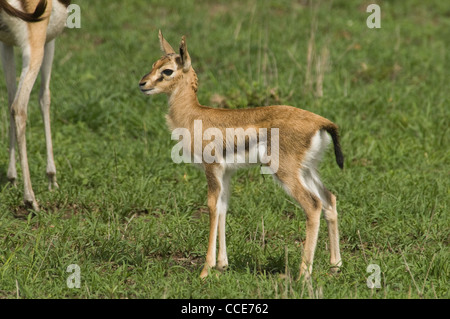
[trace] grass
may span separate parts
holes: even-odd
[[[449,137],[448,44],[450,26],[449,9],[442,1],[378,1],[382,14],[382,29],[367,29],[366,2],[342,0],[322,1],[317,5],[307,1],[142,1],[113,2],[78,0],[82,13],[81,29],[68,29],[58,39],[52,79],[52,125],[59,191],[47,192],[45,145],[35,86],[30,104],[27,128],[28,153],[33,186],[42,211],[34,215],[24,212],[22,183],[15,189],[7,183],[8,114],[5,82],[0,81],[0,150],[0,268],[0,298],[449,298]],[[234,177],[232,197],[227,222],[229,270],[219,276],[212,275],[204,282],[198,278],[206,255],[209,217],[206,202],[206,182],[203,174],[187,164],[174,164],[169,156],[173,142],[165,125],[166,97],[158,96],[150,98],[139,93],[138,82],[160,55],[157,34],[159,27],[174,47],[186,33],[192,61],[199,76],[199,102],[231,108],[273,104],[294,105],[328,117],[342,128],[342,145],[346,158],[344,171],[339,170],[330,151],[320,168],[324,183],[337,195],[343,266],[340,276],[330,276],[326,223],[322,220],[311,288],[296,281],[305,233],[305,215],[269,178],[265,178],[255,169],[240,172]],[[369,289],[366,284],[368,264],[378,264],[381,270],[381,289]],[[68,265],[79,264],[81,271],[81,288],[67,288]]]

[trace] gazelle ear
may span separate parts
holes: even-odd
[[[183,66],[183,70],[184,72],[188,72],[191,66],[191,61],[187,48],[185,36],[182,36],[181,42],[180,45],[180,53],[181,59]]]
[[[171,46],[164,38],[162,34],[161,30],[159,30],[159,35],[158,35],[160,42],[160,47],[162,52],[166,54],[168,54],[175,53],[174,49]]]

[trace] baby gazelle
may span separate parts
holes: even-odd
[[[310,277],[318,235],[320,216],[323,208],[329,234],[332,270],[336,271],[342,265],[339,247],[339,237],[337,221],[336,198],[320,181],[317,169],[321,156],[332,138],[337,164],[343,169],[343,157],[340,146],[337,126],[329,120],[310,112],[289,106],[271,106],[236,110],[212,108],[200,105],[197,98],[197,76],[192,66],[184,35],[182,38],[178,55],[159,32],[160,45],[164,55],[152,65],[152,70],[140,80],[140,90],[147,95],[166,93],[169,98],[169,112],[167,116],[168,125],[173,130],[172,137],[177,136],[174,132],[183,132],[183,139],[189,138],[186,148],[183,143],[183,152],[187,152],[191,160],[200,165],[205,171],[208,187],[208,206],[210,210],[210,232],[206,263],[201,273],[202,278],[207,276],[210,268],[216,267],[220,270],[226,269],[228,265],[225,240],[225,221],[230,191],[230,181],[232,173],[238,168],[252,163],[262,165],[302,207],[306,214],[306,238],[300,271],[300,276]],[[219,238],[219,251],[216,265],[216,243],[217,233]]]

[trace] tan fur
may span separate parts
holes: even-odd
[[[198,85],[197,75],[192,67],[184,36],[180,45],[180,54],[177,54],[159,32],[160,46],[165,55],[153,64],[152,70],[140,80],[140,89],[148,95],[160,93],[166,93],[169,98],[169,111],[166,118],[170,129],[187,128],[191,133],[192,146],[194,142],[194,121],[201,119],[203,132],[209,128],[218,128],[224,137],[226,128],[266,128],[268,133],[273,128],[279,129],[279,139],[278,160],[278,170],[273,176],[279,181],[287,192],[291,196],[300,204],[305,211],[307,219],[306,228],[306,238],[302,263],[300,269],[300,275],[310,276],[312,265],[318,235],[320,214],[323,208],[328,225],[331,250],[331,262],[334,268],[342,265],[339,249],[339,237],[337,227],[336,197],[324,187],[320,181],[314,181],[322,194],[320,198],[304,185],[299,178],[299,172],[309,171],[304,158],[311,149],[312,138],[320,131],[337,132],[337,126],[329,120],[310,112],[289,106],[279,105],[236,110],[212,108],[200,104],[196,94]],[[202,165],[208,182],[208,206],[210,210],[210,235],[205,266],[201,274],[202,279],[208,275],[209,269],[216,266],[215,256],[217,229],[219,227],[219,249],[218,268],[222,270],[228,266],[225,247],[225,218],[230,174],[226,166],[218,163],[209,164],[203,161]],[[161,73],[167,69],[174,70],[170,77]],[[316,172],[312,168],[312,174],[316,179]],[[208,142],[203,141],[203,150]],[[222,144],[226,145],[225,137]]]

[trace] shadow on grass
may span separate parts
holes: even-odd
[[[27,220],[30,213],[34,217],[36,214],[20,200],[19,204],[15,204],[16,201],[12,198],[11,203],[4,203],[8,208],[11,214],[15,218],[23,220]],[[22,198],[22,192],[20,192],[14,187],[6,176],[7,168],[5,165],[0,165],[0,190],[4,192],[9,192],[12,194],[8,194],[7,197],[15,198],[16,196]]]
[[[3,165],[0,165],[0,189],[3,189],[6,185],[10,183],[6,175],[7,169],[7,167]]]
[[[282,254],[267,257],[263,262],[259,260],[255,259],[255,256],[247,254],[237,256],[237,259],[233,259],[232,266],[235,271],[245,271],[247,268],[251,274],[260,274],[283,275],[286,271],[286,267],[284,255]]]

